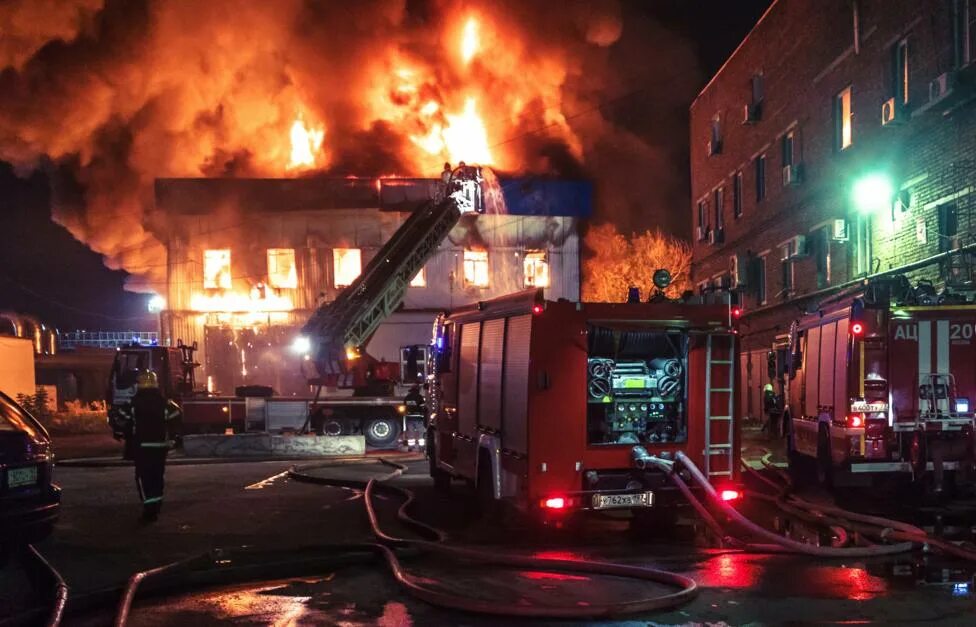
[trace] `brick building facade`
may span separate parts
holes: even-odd
[[[976,0],[776,0],[690,107],[693,258],[692,276],[699,290],[728,289],[735,294],[744,308],[742,322],[744,413],[755,416],[760,412],[759,392],[766,381],[765,352],[788,330],[790,322],[832,291],[872,274],[898,268],[973,242],[976,194]],[[932,280],[937,286],[958,290],[972,289],[972,254],[964,254],[911,272],[908,278]]]

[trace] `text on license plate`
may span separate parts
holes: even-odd
[[[594,495],[592,504],[595,509],[601,509],[631,507],[648,507],[653,505],[653,492],[646,492],[638,494],[600,494]]]
[[[13,488],[23,486],[36,484],[38,475],[36,466],[29,466],[31,467],[13,468],[7,469],[7,484],[9,488]]]

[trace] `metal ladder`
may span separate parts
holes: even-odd
[[[735,336],[731,334],[709,334],[706,338],[705,405],[705,445],[704,454],[705,472],[707,477],[732,477],[734,468],[734,425],[733,421],[734,401],[734,376]],[[714,394],[725,394],[728,400],[724,403],[716,403],[722,407],[720,413],[713,413],[713,398]],[[719,377],[728,387],[713,387],[714,371],[727,372],[727,377]],[[718,455],[724,456],[727,462],[717,470],[713,458]],[[715,435],[725,434],[726,438],[716,440]]]

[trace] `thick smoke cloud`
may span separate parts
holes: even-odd
[[[590,177],[598,182],[597,221],[614,220],[625,230],[659,226],[682,235],[687,229],[685,155],[685,109],[699,79],[690,46],[632,6],[611,0],[562,2],[502,0],[465,4],[445,1],[383,0],[320,2],[292,0],[269,2],[150,0],[8,0],[0,8],[0,157],[25,173],[40,167],[71,179],[57,196],[54,218],[104,257],[108,266],[131,271],[130,290],[158,290],[165,279],[165,249],[146,227],[155,178],[179,176],[290,176],[288,132],[297,115],[324,128],[325,138],[319,172],[346,175],[435,175],[445,155],[421,149],[417,142],[475,97],[497,167],[508,172]],[[457,54],[462,25],[470,14],[480,19],[481,52],[467,64]],[[439,105],[436,114],[419,110],[432,100]]]

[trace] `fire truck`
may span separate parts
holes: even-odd
[[[814,465],[817,479],[825,486],[864,485],[876,477],[898,475],[910,477],[939,492],[956,484],[971,483],[974,455],[974,417],[972,403],[976,398],[976,306],[962,295],[944,292],[938,296],[930,284],[911,285],[903,275],[873,281],[851,292],[838,294],[792,324],[788,342],[786,424],[791,469],[800,478]]]
[[[454,477],[474,484],[481,504],[490,507],[503,504],[550,522],[584,510],[627,509],[638,515],[671,512],[686,503],[663,471],[636,463],[648,454],[667,460],[684,451],[716,483],[729,489],[739,479],[739,426],[736,416],[736,337],[729,301],[704,304],[699,296],[680,303],[659,296],[646,303],[584,303],[543,300],[543,290],[529,290],[457,309],[436,319],[432,343],[427,446],[430,473],[438,487],[446,488]],[[738,490],[725,489],[726,499],[737,498]]]
[[[292,348],[305,356],[309,386],[316,391],[310,398],[275,397],[268,386],[246,386],[236,389],[234,396],[216,396],[194,389],[192,347],[131,346],[118,350],[108,393],[110,415],[117,416],[119,405],[128,403],[135,391],[135,375],[141,370],[154,369],[160,377],[165,394],[181,402],[185,433],[266,430],[314,431],[327,435],[363,435],[368,448],[381,449],[412,443],[404,439],[404,433],[422,432],[423,415],[410,415],[403,400],[410,386],[426,380],[427,346],[402,347],[400,364],[376,360],[364,350],[381,323],[399,307],[409,284],[463,215],[484,213],[482,169],[462,164],[451,172],[438,197],[414,211],[367,265],[358,278],[340,292],[334,301],[322,304],[307,321]],[[412,444],[423,446],[416,437]]]

